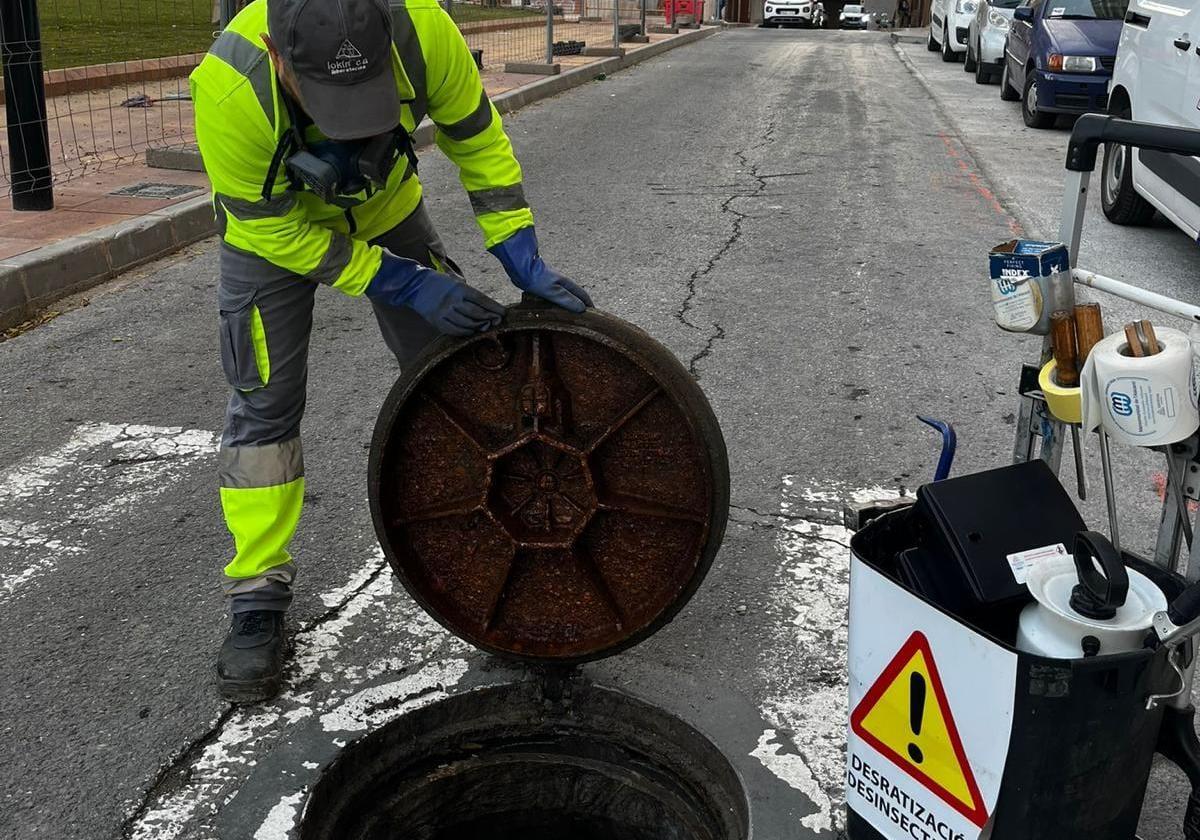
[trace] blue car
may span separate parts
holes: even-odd
[[[1012,25],[1006,41],[1001,80],[1001,98],[1007,101],[1021,101],[1025,125],[1035,128],[1050,128],[1059,114],[1077,114],[1106,111],[1108,83],[1112,73],[1128,0],[1024,0],[1015,10]]]

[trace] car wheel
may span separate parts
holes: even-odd
[[[933,35],[932,29],[930,29],[927,42],[927,50],[931,52],[938,52],[939,47]]]
[[[941,48],[941,57],[943,61],[948,63],[957,61],[958,55],[950,48],[950,38],[947,30],[944,30]]]
[[[1101,198],[1102,208],[1106,217],[1115,224],[1135,226],[1148,224],[1154,216],[1157,209],[1136,192],[1132,183],[1132,147],[1119,144],[1106,143],[1104,147]],[[1126,109],[1121,113],[1113,115],[1129,119],[1131,113]]]
[[[1051,128],[1057,117],[1053,114],[1040,111],[1037,106],[1037,98],[1038,92],[1036,72],[1031,69],[1027,72],[1022,99],[1022,114],[1025,125],[1032,128],[1041,129]]]
[[[984,63],[979,61],[977,56],[974,72],[974,77],[976,84],[984,85],[992,83],[992,73]]]
[[[972,73],[976,72],[977,66],[977,60],[973,54],[969,40],[968,41],[968,45],[964,61],[963,68],[965,72]]]
[[[1005,58],[1001,75],[1000,84],[1000,98],[1005,101],[1015,102],[1021,99],[1020,93],[1011,85],[1007,58]]]

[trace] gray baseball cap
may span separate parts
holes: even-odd
[[[299,82],[302,105],[319,130],[331,139],[344,140],[364,138],[387,132],[400,123],[401,102],[392,63],[392,21],[386,0],[268,0],[268,27],[271,38]]]

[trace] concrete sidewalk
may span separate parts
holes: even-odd
[[[43,212],[14,212],[7,197],[0,206],[0,331],[14,328],[46,311],[54,302],[85,290],[139,264],[158,258],[216,232],[205,176],[201,172],[147,167],[144,162],[122,166],[122,156],[113,151],[108,158],[98,157],[92,165],[109,170],[67,180],[55,188],[55,209]],[[673,34],[652,34],[646,44],[628,44],[623,55],[610,57],[560,56],[561,73],[546,77],[489,70],[484,73],[485,87],[502,114],[622,69],[669,50],[715,34],[716,28],[704,28]],[[88,97],[104,96],[109,112],[130,112],[124,122],[91,119],[84,127],[91,145],[108,149],[127,149],[126,159],[150,142],[130,137],[139,111],[152,111],[142,122],[170,121],[174,135],[182,137],[192,119],[191,102],[170,101],[154,109],[127,109],[112,105],[137,92],[123,89],[58,96],[50,101],[66,115],[90,114]],[[52,157],[66,160],[76,137],[52,132]],[[427,122],[414,133],[418,147],[433,143],[433,125]],[[152,85],[173,90],[185,84],[181,78],[139,85],[141,91]],[[148,94],[156,100],[166,94],[157,87]]]

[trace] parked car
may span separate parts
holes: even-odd
[[[970,22],[977,10],[980,0],[933,0],[931,7],[931,19],[927,45],[930,51],[940,51],[943,60],[947,62],[956,61],[965,56]]]
[[[1024,0],[1014,11],[1014,19],[1007,38],[1000,85],[1002,99],[1022,102],[1022,115],[1026,125],[1035,128],[1049,128],[1059,114],[1077,114],[1106,111],[1108,85],[1115,63],[1116,53],[1128,0]]]
[[[964,66],[965,71],[974,73],[976,84],[987,84],[999,79],[1002,69],[1006,39],[1011,26],[1013,11],[1021,0],[981,0],[969,25],[968,42]]]
[[[1153,0],[1132,0],[1126,16],[1110,90],[1108,109],[1111,114],[1136,120],[1183,127],[1200,128],[1200,111],[1197,101],[1200,84],[1200,58],[1195,54],[1200,46],[1200,0],[1177,0],[1169,7]],[[1102,170],[1101,202],[1106,216],[1116,224],[1142,224],[1150,221],[1156,209],[1194,240],[1200,238],[1200,160],[1109,144],[1105,146]]]
[[[807,0],[768,0],[764,5],[764,14],[763,25],[777,27],[784,24],[791,24],[813,26],[817,8],[820,4]]]
[[[870,15],[867,13],[862,5],[854,4],[844,6],[839,18],[840,29],[868,29],[870,24]]]

